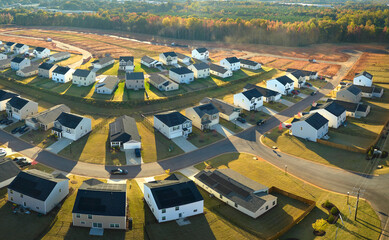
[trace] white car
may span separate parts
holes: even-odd
[[[5,157],[7,154],[6,150],[4,148],[0,148],[0,157]]]

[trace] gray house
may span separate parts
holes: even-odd
[[[58,118],[61,113],[65,112],[70,113],[70,108],[63,104],[61,104],[50,108],[42,112],[37,113],[33,115],[30,117],[26,118],[26,125],[32,128],[33,129],[37,129],[41,127],[45,131],[52,128],[54,125],[55,120]]]
[[[342,87],[336,93],[336,98],[337,100],[349,102],[356,103],[360,102],[362,97],[362,93],[361,89],[356,86],[352,85],[344,87]]]
[[[38,68],[38,76],[46,78],[52,78],[52,72],[56,69],[57,65],[52,64],[45,62],[43,62]]]
[[[135,119],[125,115],[118,118],[113,122],[109,124],[109,138],[111,147],[121,147],[125,150],[130,149],[141,149],[141,138],[139,134]]]
[[[144,81],[145,81],[143,72],[128,72],[126,73],[126,77],[125,84],[127,89],[131,89],[135,90],[144,89]]]
[[[185,109],[185,115],[191,120],[193,125],[199,129],[202,130],[210,129],[214,129],[215,125],[219,124],[219,110],[211,103],[207,103],[209,104],[205,104],[190,108]]]

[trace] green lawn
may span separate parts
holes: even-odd
[[[312,89],[308,88],[301,88],[299,89],[300,93],[307,95],[309,95],[314,91]]]
[[[262,120],[266,119],[270,117],[271,116],[261,111],[250,111],[242,110],[243,118],[249,123],[253,125],[255,125],[257,121],[262,119]]]
[[[55,139],[51,137],[49,137],[51,134],[51,130],[46,131],[40,130],[32,130],[30,131],[22,136],[21,135],[21,139],[22,139],[39,147],[44,148],[48,147],[49,146],[55,142]]]
[[[209,132],[204,132],[200,130],[193,126],[192,128],[192,132],[187,139],[190,142],[197,147],[200,148],[204,146],[208,145],[219,140],[223,139],[224,137],[215,130],[213,130]]]
[[[337,239],[354,239],[355,234],[362,239],[378,239],[380,232],[380,220],[369,203],[363,200],[359,202],[359,208],[358,221],[354,221],[352,216],[349,215],[348,207],[346,201],[346,196],[330,192],[306,183],[292,176],[262,160],[254,160],[252,155],[235,153],[233,154],[226,154],[207,161],[213,168],[230,168],[258,182],[267,186],[274,186],[308,199],[316,201],[316,206],[311,213],[284,235],[281,239],[295,238],[300,239],[315,239],[311,225],[316,219],[327,217],[327,211],[320,205],[328,200],[335,204],[340,210],[345,223],[345,228],[338,231]],[[263,229],[261,233],[265,233],[268,229],[273,233],[275,229],[280,228],[282,224],[285,224],[298,215],[301,209],[288,200],[285,205],[280,205],[286,203],[280,199],[281,203],[274,209],[256,220],[250,219],[251,223],[247,222],[241,223],[243,228],[257,229],[259,231]],[[340,222],[335,225],[327,225],[325,239],[334,239],[337,226],[340,226]],[[237,211],[229,207],[230,211],[227,215],[217,214],[223,220],[228,217],[233,220],[238,218],[238,221],[242,221]],[[276,218],[278,214],[282,214],[283,218],[276,219],[281,223],[269,226],[269,228],[265,227],[271,219]],[[355,206],[356,198],[350,198],[351,209]],[[202,163],[194,166],[201,170],[206,166]],[[259,224],[265,220],[265,226]],[[231,214],[232,209],[238,214]],[[271,217],[273,210],[277,211]],[[282,207],[282,209],[277,210],[277,207]],[[205,203],[207,206],[207,197]],[[255,225],[253,222],[259,222]],[[224,229],[219,230],[224,232]]]
[[[291,102],[296,103],[302,100],[302,98],[298,96],[294,95],[290,95],[286,96],[282,96],[282,99],[284,99]]]
[[[282,111],[288,108],[289,107],[279,102],[264,102],[263,105],[269,108],[278,112]]]
[[[228,129],[235,133],[237,133],[243,131],[243,129],[232,122],[230,121],[228,121],[222,118],[219,118],[219,123]]]
[[[310,80],[306,82],[308,82],[314,86],[315,87],[320,89],[320,88],[324,87],[327,83],[327,81],[326,80],[322,80],[316,79],[318,80]]]

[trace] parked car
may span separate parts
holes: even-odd
[[[135,156],[139,158],[140,156],[141,158],[141,150],[138,148],[137,148],[133,151],[135,152]]]
[[[5,149],[4,148],[0,148],[0,157],[5,157],[7,154]]]
[[[16,163],[19,165],[20,169],[21,168],[28,166],[29,166],[32,164],[26,160],[23,161],[20,161]]]
[[[13,120],[7,120],[5,123],[5,125],[9,125],[13,123]]]
[[[317,91],[315,91],[311,93],[311,96],[313,96],[317,94]]]
[[[27,126],[23,126],[25,127],[22,127],[20,131],[18,132],[22,134],[23,134],[30,130],[31,129]]]
[[[259,120],[258,120],[256,124],[258,125],[256,126],[260,126],[264,124],[265,122],[265,120],[261,119]]]
[[[7,123],[8,119],[6,118],[4,118],[0,120],[0,124],[5,124],[6,121]]]
[[[21,128],[22,127],[18,127],[14,128],[11,132],[13,134],[15,134],[19,132]]]
[[[244,118],[240,117],[238,117],[237,120],[238,121],[242,123],[246,123],[246,120]]]
[[[294,95],[298,95],[299,94],[297,90],[293,90],[290,92]]]
[[[124,175],[128,174],[128,171],[124,169],[119,168],[111,170],[111,174],[114,175]]]
[[[307,82],[304,84],[309,87],[312,87],[312,84]]]
[[[15,161],[17,163],[22,161],[26,161],[28,160],[24,157],[16,157],[12,160]]]

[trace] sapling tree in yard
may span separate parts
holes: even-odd
[[[324,231],[325,226],[327,223],[328,222],[324,219],[317,219],[316,222],[313,223],[312,226],[315,231],[319,232]]]

